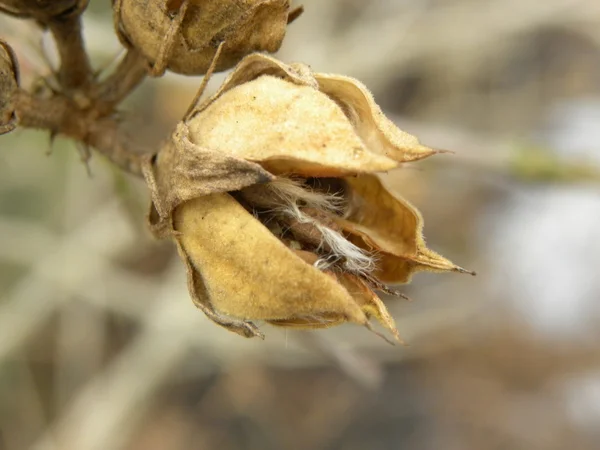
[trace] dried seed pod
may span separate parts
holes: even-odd
[[[358,323],[370,328],[368,318],[375,318],[400,341],[394,322],[374,290],[391,291],[383,283],[405,283],[419,270],[454,271],[464,270],[427,248],[422,236],[422,220],[418,211],[407,202],[390,194],[375,174],[436,153],[412,136],[396,128],[382,113],[365,86],[347,77],[313,73],[304,65],[286,65],[265,55],[254,54],[244,58],[214,96],[195,108],[178,127],[172,139],[145,171],[154,197],[149,224],[158,235],[174,237],[188,269],[190,292],[197,305],[219,324],[249,337],[247,321],[262,320],[280,326],[299,328],[323,328],[347,322]],[[212,167],[208,174],[198,167]]]
[[[290,11],[290,0],[117,0],[115,11],[119,32],[147,58],[155,67],[155,74],[161,74],[163,68],[167,68],[173,72],[190,75],[205,74],[219,45],[223,41],[224,47],[216,67],[217,71],[228,70],[247,54],[257,51],[274,52],[278,50],[284,37]]]
[[[14,53],[10,46],[5,42],[0,39],[0,135],[8,132],[15,128],[16,124],[16,119],[14,116],[12,101],[13,94],[18,87],[18,64]]]
[[[0,0],[0,11],[18,17],[34,19],[44,23],[53,18],[64,14],[68,14],[73,11],[85,8],[89,0]]]
[[[233,317],[252,320],[281,320],[296,317],[319,317],[323,315],[339,315],[349,322],[366,323],[366,317],[348,292],[335,280],[306,263],[292,252],[275,236],[249,213],[232,197],[227,194],[212,194],[185,202],[176,209],[174,220],[175,229],[180,233],[178,240],[195,269],[201,274],[211,304],[216,310]]]

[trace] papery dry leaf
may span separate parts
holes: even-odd
[[[204,0],[172,1],[165,4],[165,0],[119,0],[120,6],[117,10],[120,29],[131,43],[152,63],[164,64],[168,69],[177,73],[192,75],[205,74],[220,42],[224,42],[224,48],[217,64],[216,71],[228,70],[247,54],[257,51],[274,52],[278,50],[285,35],[290,9],[290,0]],[[172,26],[180,22],[180,28],[174,31]],[[171,45],[170,49],[165,50],[165,45]],[[166,61],[156,61],[164,57]],[[182,13],[186,17],[177,17]]]
[[[185,202],[176,209],[174,216],[174,228],[178,232],[177,239],[202,279],[212,307],[217,311],[238,319],[265,320],[292,319],[296,317],[317,317],[332,314],[344,317],[345,321],[364,324],[367,320],[360,308],[346,290],[332,278],[321,272],[298,257],[242,207],[237,201],[227,194],[212,194]]]

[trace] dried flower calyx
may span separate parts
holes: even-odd
[[[196,304],[218,323],[245,336],[261,335],[252,322],[258,320],[281,326],[301,328],[321,328],[349,322],[370,327],[369,318],[375,318],[399,340],[394,321],[374,291],[392,292],[384,283],[405,283],[418,270],[463,271],[425,246],[422,236],[422,218],[413,206],[390,193],[375,174],[436,153],[422,144],[414,137],[396,128],[381,112],[364,85],[347,77],[314,73],[304,65],[286,65],[269,57],[257,54],[245,57],[214,96],[195,109],[178,127],[172,139],[145,170],[154,195],[149,224],[159,236],[173,236],[187,266],[190,292]],[[205,175],[192,161],[210,161],[213,177]]]
[[[290,0],[117,0],[115,11],[118,29],[126,41],[137,48],[154,66],[154,74],[159,76],[166,68],[177,73],[192,75],[204,74],[207,70],[219,44],[225,44],[216,69],[219,71],[231,68],[244,56],[256,51],[274,52],[278,50],[284,37],[289,18],[293,16],[296,10],[290,10]]]
[[[16,126],[16,119],[13,108],[12,99],[14,93],[18,87],[18,65],[16,57],[11,47],[4,41],[0,39],[0,134],[12,131]]]

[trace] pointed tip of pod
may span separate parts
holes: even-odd
[[[419,143],[410,147],[407,151],[405,158],[403,162],[409,162],[418,161],[435,155],[442,154],[449,154],[453,155],[457,153],[453,150],[443,149],[432,147],[426,146]]]
[[[433,154],[452,154],[452,155],[456,154],[456,152],[452,150],[435,148],[430,148],[431,151],[433,151]],[[427,146],[426,148],[428,148]]]
[[[384,334],[374,329],[372,325],[369,321],[364,322],[364,327],[374,334],[382,339],[390,345],[395,346],[397,343],[401,345],[406,347],[407,345],[400,335],[398,331],[395,327],[388,330],[393,334],[393,339],[391,339]]]
[[[462,268],[462,267],[457,266],[452,270],[459,273],[466,274],[473,276],[477,276],[477,272],[475,271],[470,270]]]

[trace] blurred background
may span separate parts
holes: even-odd
[[[293,332],[262,326],[267,340],[246,340],[209,322],[188,298],[183,269],[171,243],[153,241],[143,224],[148,197],[142,182],[117,171],[99,156],[93,156],[90,178],[71,142],[58,138],[51,147],[46,133],[19,130],[0,139],[0,450],[36,449],[86,450],[289,449],[539,450],[600,448],[600,118],[600,3],[595,0],[304,0],[305,14],[291,25],[279,57],[287,62],[302,61],[321,72],[342,73],[363,80],[398,127],[418,136],[426,145],[455,151],[388,173],[386,182],[423,212],[428,245],[479,276],[453,274],[418,274],[411,285],[401,289],[415,301],[390,299],[387,303],[408,346],[393,347],[362,328],[350,325],[319,332]],[[124,115],[134,132],[156,144],[184,114],[200,80],[170,75],[146,82],[126,103]],[[47,74],[55,60],[49,38],[28,23],[0,17],[0,33],[18,52],[25,84]],[[93,0],[85,17],[86,36],[96,67],[110,67],[120,50],[112,29],[109,2]],[[213,91],[224,76],[216,75],[209,85]]]

